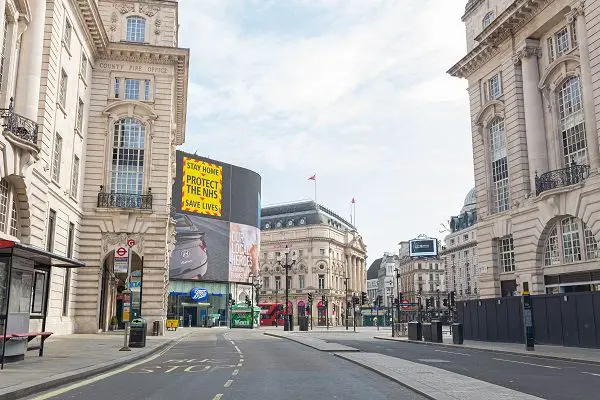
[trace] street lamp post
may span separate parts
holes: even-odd
[[[397,309],[397,323],[401,323],[400,316],[400,305],[401,297],[400,292],[401,294],[399,282],[400,276],[400,270],[397,268],[395,268],[396,276],[397,297],[398,298]]]
[[[296,261],[294,256],[290,264],[289,259],[289,250],[288,245],[286,245],[285,252],[285,262],[283,265],[280,260],[277,261],[279,265],[283,266],[285,269],[285,299],[286,303],[285,308],[284,331],[290,331],[289,309],[288,304],[289,306],[289,287],[288,270],[294,265]]]
[[[437,303],[436,305],[438,317],[439,319],[441,311],[440,292],[439,285],[437,285],[436,287],[437,299]]]
[[[278,293],[279,289],[276,283],[275,294],[275,298],[276,304],[275,302],[276,307],[275,311],[276,315],[275,319],[275,323],[276,329],[278,326],[278,322],[279,316],[278,311],[279,313],[278,306]]]
[[[251,329],[254,329],[254,291],[255,285],[254,280],[256,277],[252,272],[249,276],[251,279],[251,304],[250,308],[251,318]]]
[[[349,277],[344,277],[345,289],[345,320],[346,330],[349,330],[349,324],[348,295],[348,283]]]

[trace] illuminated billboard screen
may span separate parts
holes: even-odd
[[[173,187],[173,217],[176,222],[176,243],[171,257],[169,279],[213,281],[249,282],[249,274],[258,274],[258,259],[260,243],[260,202],[261,178],[257,173],[243,168],[177,151],[176,180]]]
[[[409,241],[409,257],[435,257],[438,255],[437,246],[437,239],[416,239]]]

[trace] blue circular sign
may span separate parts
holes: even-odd
[[[190,292],[190,296],[193,301],[202,302],[208,300],[208,293],[207,289],[199,288],[192,288]]]

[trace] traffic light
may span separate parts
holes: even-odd
[[[452,291],[450,293],[450,305],[453,306],[455,305],[455,293],[456,292]]]
[[[361,305],[363,305],[367,304],[368,300],[367,299],[367,293],[365,292],[361,292]]]
[[[322,303],[325,304],[326,298],[325,300],[325,295],[322,295]]]
[[[428,308],[432,307],[432,298],[426,298],[426,308]]]
[[[308,296],[308,302],[312,304],[313,299],[312,297],[312,293],[309,293]]]
[[[444,307],[448,307],[448,299],[443,299],[443,305]]]
[[[399,302],[402,302],[403,298],[403,293],[401,292],[398,294]]]
[[[380,308],[382,306],[383,302],[383,297],[382,295],[378,295],[377,300],[377,304]]]
[[[251,307],[251,303],[249,297],[247,296],[246,295],[245,300],[247,307]]]
[[[398,306],[399,304],[399,300],[400,299],[396,298],[394,300],[394,306]]]

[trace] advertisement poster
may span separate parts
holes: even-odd
[[[222,166],[200,160],[184,157],[183,160],[183,176],[181,186],[182,204],[181,208],[184,211],[220,217],[222,214],[222,200],[223,170]]]
[[[229,282],[250,282],[250,274],[258,275],[258,261],[260,241],[260,231],[257,227],[234,223],[230,223],[229,262]]]

